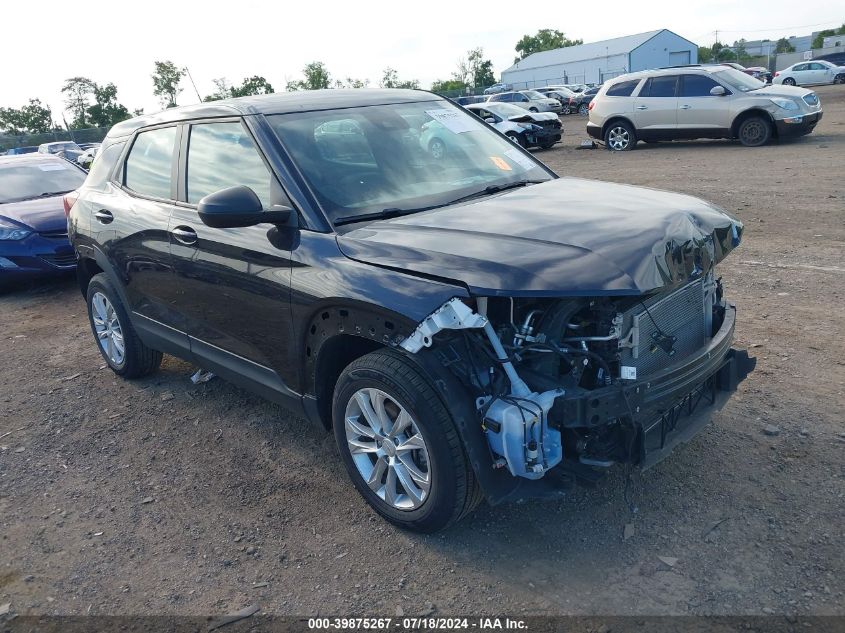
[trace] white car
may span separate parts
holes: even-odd
[[[548,97],[534,90],[524,90],[515,92],[508,92],[492,95],[488,98],[488,102],[498,102],[511,103],[532,112],[551,112],[560,113],[562,110],[562,103],[557,99]]]
[[[82,167],[89,170],[92,163],[99,150],[99,144],[98,146],[87,149],[81,154],[76,158],[76,162]]]
[[[548,149],[561,140],[563,128],[557,115],[551,112],[543,112],[533,113],[509,103],[484,102],[465,106],[466,109],[474,114],[524,148],[537,147]]]
[[[783,70],[775,72],[772,82],[773,84],[796,85],[839,84],[845,83],[845,66],[837,66],[823,60],[799,62]]]

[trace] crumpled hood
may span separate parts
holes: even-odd
[[[33,200],[0,204],[0,217],[4,217],[25,225],[37,232],[49,232],[67,228],[67,221],[64,211],[62,195],[46,198],[40,198]]]
[[[686,281],[722,260],[741,239],[742,224],[719,208],[694,197],[633,186],[571,178],[562,178],[464,204],[371,223],[338,236],[339,247],[347,257],[366,263],[457,282],[468,287],[472,294],[494,296],[583,296],[640,294]]]

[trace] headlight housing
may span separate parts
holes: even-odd
[[[798,104],[795,102],[793,100],[779,97],[773,97],[769,100],[779,107],[786,110],[794,111],[799,109]]]
[[[523,128],[529,131],[535,132],[541,130],[541,126],[539,126],[533,123],[529,123],[527,122],[525,123],[519,123],[518,125]]]
[[[12,223],[6,220],[0,219],[0,240],[19,240],[23,239],[32,233],[32,231],[28,229]]]

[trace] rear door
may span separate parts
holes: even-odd
[[[701,74],[685,74],[680,77],[680,81],[677,118],[678,135],[705,136],[725,133],[729,130],[731,123],[731,112],[732,92],[726,88],[726,96],[714,96],[709,93],[713,88],[721,85],[709,76]]]
[[[178,305],[186,324],[193,356],[205,367],[235,382],[264,385],[269,391],[290,395],[277,371],[290,363],[289,346],[292,340],[290,312],[290,246],[293,235],[268,224],[239,228],[220,229],[206,226],[198,217],[197,204],[204,196],[232,186],[250,186],[268,210],[274,204],[290,205],[243,120],[234,119],[194,122],[183,129],[179,184],[180,204],[174,209],[170,223],[170,246],[179,287]]]
[[[678,99],[677,92],[679,80],[679,75],[653,76],[645,81],[635,99],[633,117],[638,137],[642,140],[675,138],[678,124]]]
[[[807,83],[811,83],[811,75],[809,69],[809,63],[804,63],[794,66],[789,73],[798,85],[806,85]]]
[[[95,200],[90,224],[93,242],[99,245],[109,262],[137,328],[157,334],[163,341],[156,341],[156,348],[167,352],[185,354],[188,340],[184,336],[184,324],[173,304],[175,284],[169,250],[168,223],[175,204],[176,192],[174,175],[177,164],[178,148],[178,127],[174,124],[140,131],[134,137],[116,176],[117,182],[112,194]]]

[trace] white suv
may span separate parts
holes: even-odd
[[[775,136],[780,138],[811,133],[823,115],[818,96],[812,91],[792,86],[768,85],[728,66],[688,66],[638,72],[620,76],[602,86],[591,103],[587,128],[589,135],[604,142],[608,149],[616,151],[633,150],[638,140],[653,142],[678,139],[719,138],[739,139],[745,146],[761,146]]]

